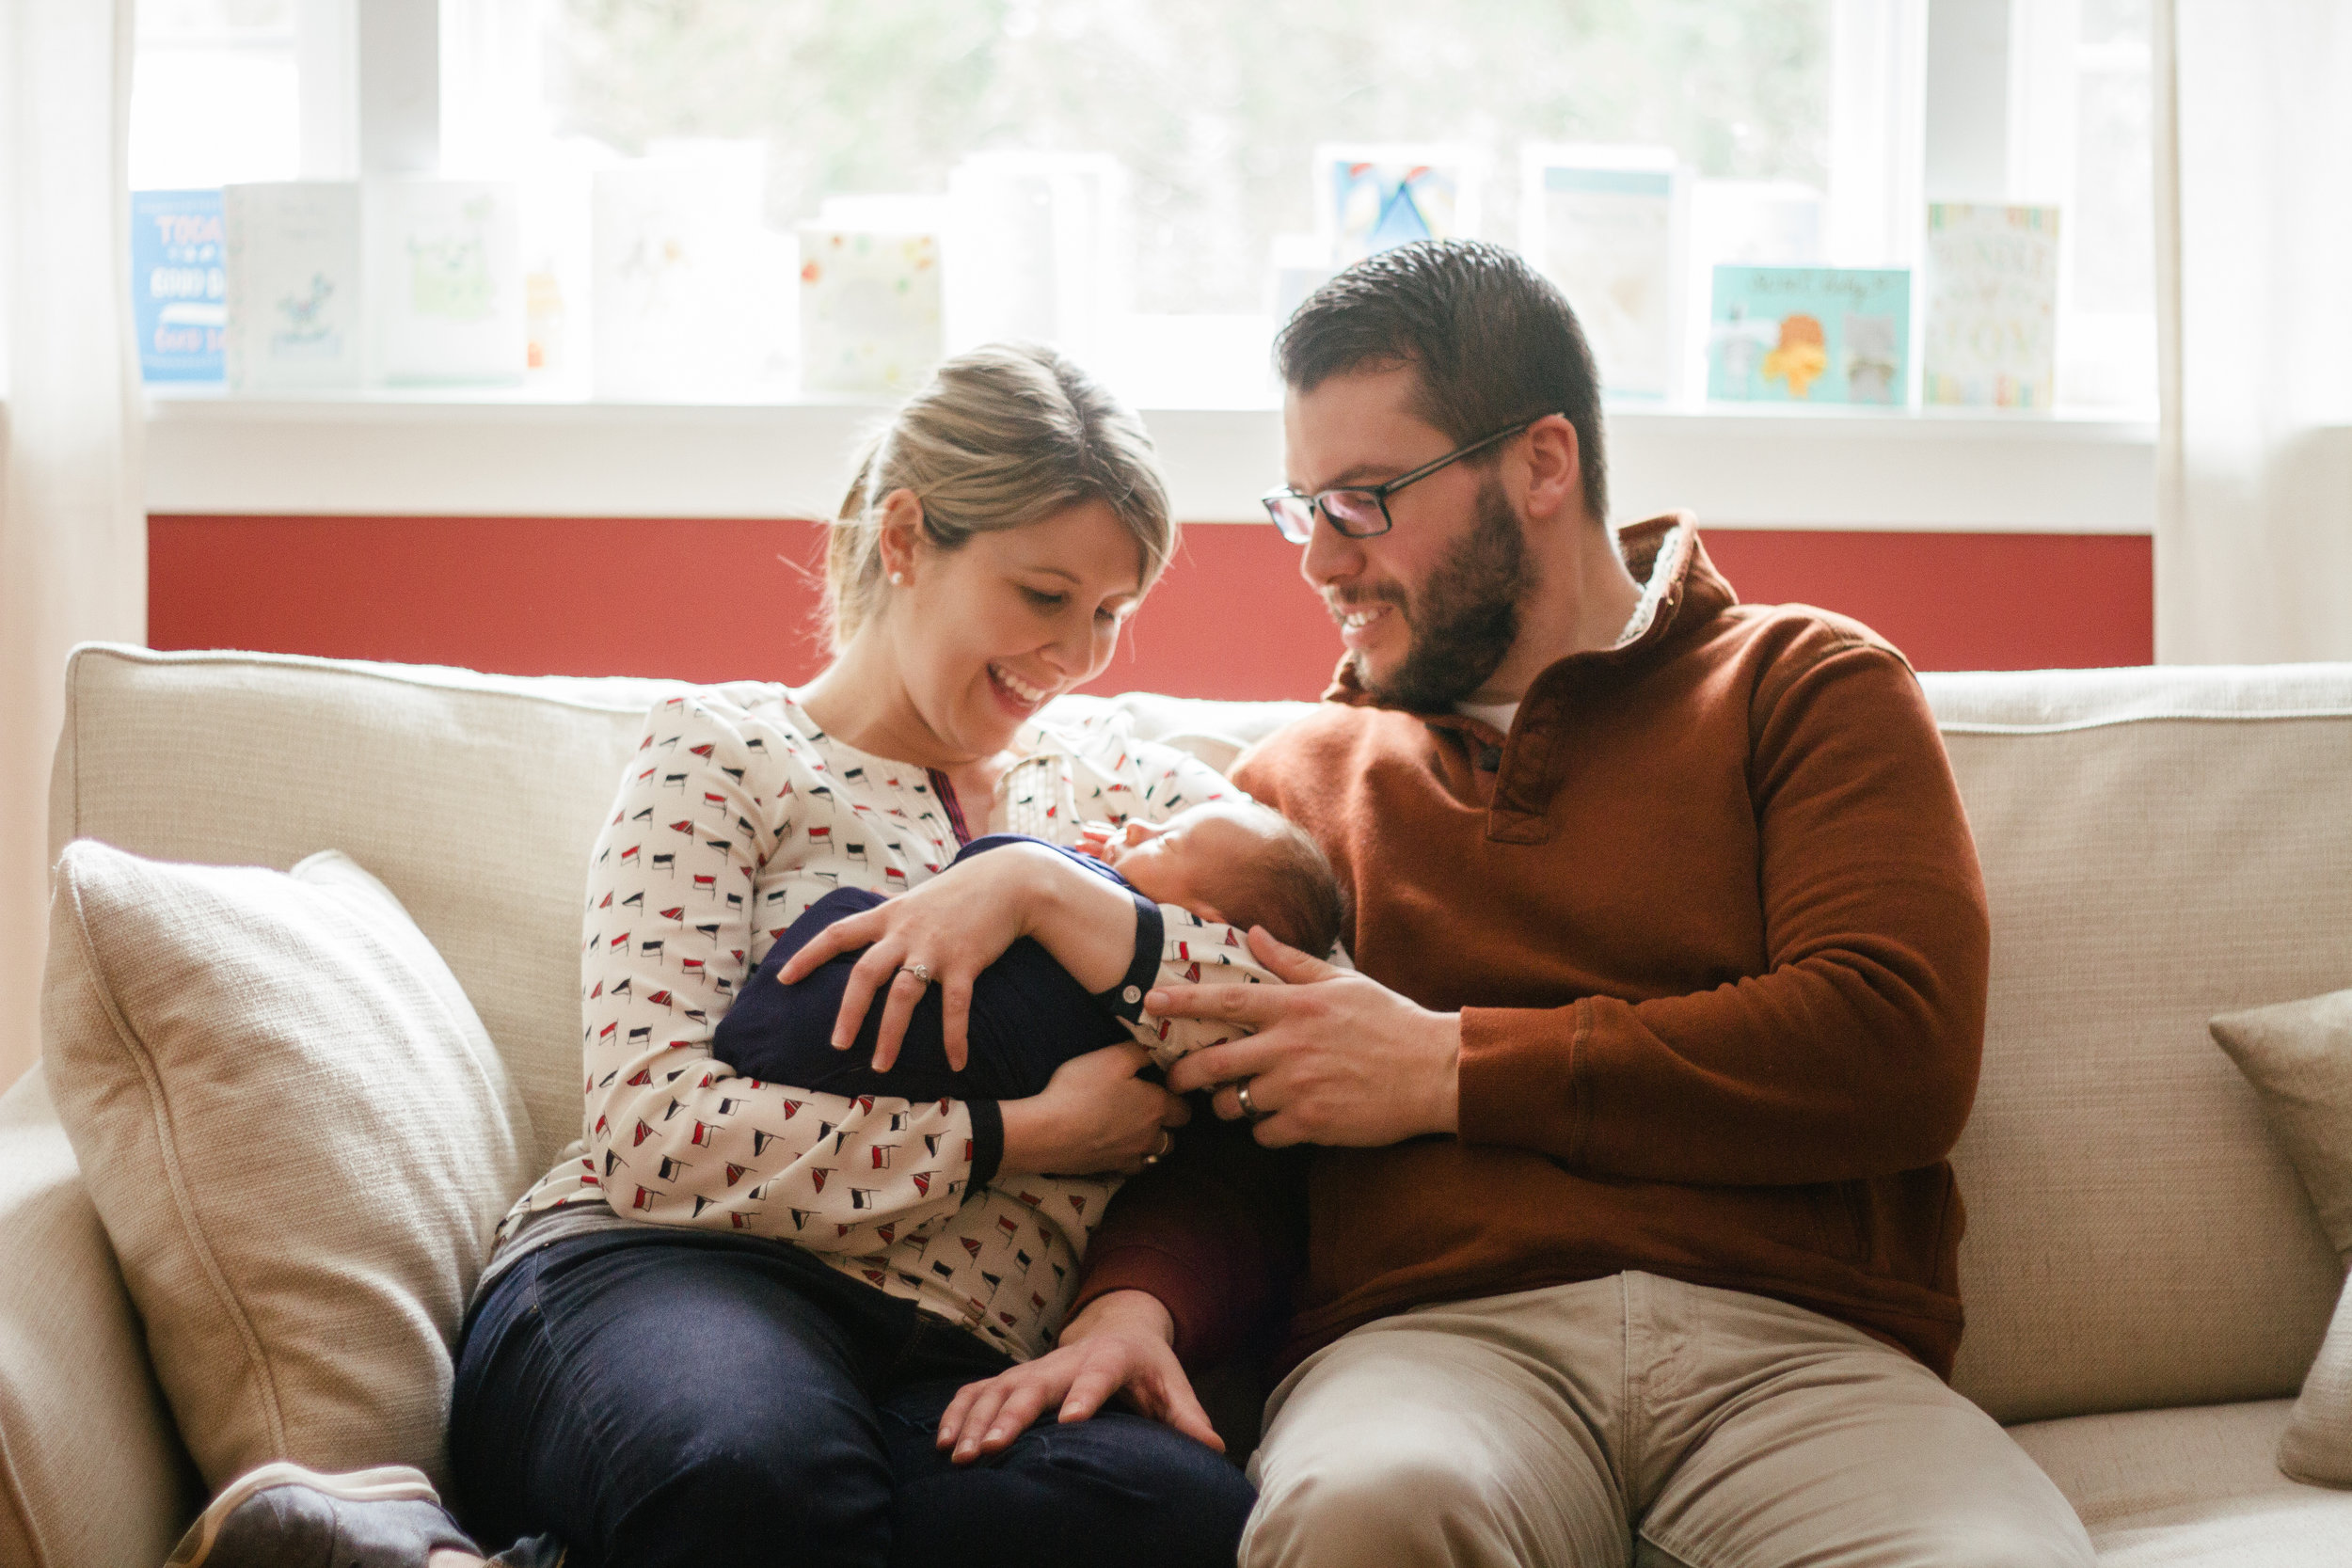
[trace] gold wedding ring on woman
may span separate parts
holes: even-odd
[[[927,990],[933,982],[933,975],[927,964],[918,961],[902,964],[898,973],[914,975]]]
[[[1271,1113],[1260,1109],[1254,1104],[1250,1092],[1250,1085],[1254,1080],[1245,1079],[1237,1082],[1235,1085],[1237,1102],[1242,1113],[1252,1123],[1262,1119]]]
[[[1173,1150],[1175,1142],[1172,1132],[1164,1127],[1160,1130],[1160,1142],[1153,1151],[1142,1157],[1141,1164],[1145,1168],[1155,1165]]]

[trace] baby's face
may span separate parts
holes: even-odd
[[[1219,902],[1235,884],[1234,873],[1264,850],[1277,834],[1260,814],[1234,804],[1213,802],[1186,809],[1160,825],[1131,821],[1112,832],[1095,852],[1152,902],[1179,906],[1206,920],[1228,921]]]

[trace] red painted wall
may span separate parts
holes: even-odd
[[[513,673],[645,674],[694,679],[806,678],[823,662],[812,618],[821,531],[801,521],[491,518],[154,516],[150,519],[150,640],[159,649],[224,647],[463,666]],[[1901,646],[1920,669],[2010,669],[2147,663],[2153,656],[2152,543],[2147,537],[1722,530],[1706,534],[1707,549],[1747,600],[1807,602],[1860,617]],[[1196,524],[1097,690],[1146,689],[1220,698],[1312,697],[1320,690],[1339,653],[1335,631],[1296,576],[1296,550],[1265,527]]]

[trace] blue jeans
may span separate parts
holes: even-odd
[[[1205,1447],[1143,1417],[1115,1411],[1066,1428],[1046,1418],[992,1462],[957,1468],[932,1446],[937,1422],[958,1388],[1010,1364],[967,1332],[837,1273],[784,1243],[650,1227],[561,1240],[519,1260],[475,1307],[462,1334],[452,1418],[451,1463],[459,1514],[478,1539],[498,1542],[546,1531],[568,1546],[573,1568],[656,1568],[668,1564],[1051,1564],[1231,1565],[1255,1494],[1238,1470]]]

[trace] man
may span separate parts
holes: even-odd
[[[1082,1419],[1114,1391],[1185,1431],[1208,1430],[1181,1367],[1226,1356],[1290,1290],[1245,1563],[2090,1564],[2090,1542],[2058,1492],[1995,1424],[1946,1386],[1963,1324],[1955,1259],[1963,1214],[1946,1158],[1968,1114],[1981,1049],[1988,939],[1983,892],[1961,805],[1925,701],[1900,655],[1859,624],[1808,609],[1740,606],[1681,516],[1610,531],[1596,374],[1567,303],[1517,257],[1486,245],[1424,244],[1390,251],[1340,276],[1304,305],[1280,337],[1289,485],[1267,499],[1349,649],[1327,705],[1246,757],[1235,779],[1314,833],[1353,892],[1352,974],[1252,934],[1252,947],[1293,985],[1154,996],[1154,1010],[1248,1022],[1255,1035],[1189,1057],[1169,1077],[1287,1156],[1200,1140],[1125,1194],[1095,1243],[1077,1314],[1053,1354],[967,1391],[942,1429],[961,1459],[984,1456],[1046,1408]]]

